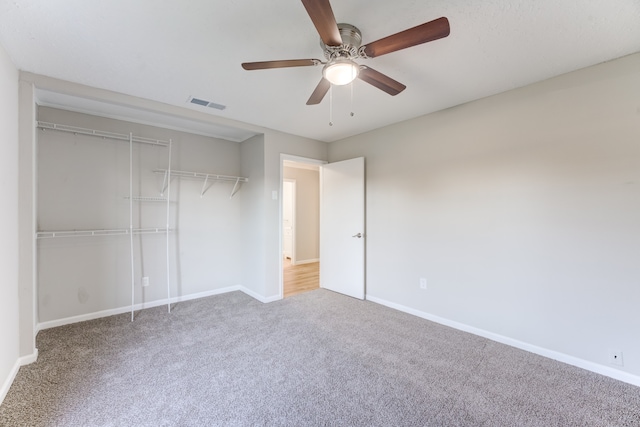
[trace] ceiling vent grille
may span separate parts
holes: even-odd
[[[211,108],[219,110],[223,110],[226,109],[226,106],[201,99],[193,97],[189,97],[189,103],[190,103]]]

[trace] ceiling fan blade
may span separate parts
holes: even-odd
[[[306,9],[320,36],[325,45],[332,46],[339,46],[342,44],[342,40],[329,0],[301,0]]]
[[[361,66],[358,77],[359,79],[364,81],[393,96],[397,95],[407,87],[399,82],[367,66]]]
[[[321,64],[321,61],[316,59],[300,59],[296,60],[283,60],[269,61],[257,62],[241,63],[242,67],[246,70],[257,70],[264,69],[281,68],[292,67],[309,66],[313,66]]]
[[[320,103],[326,94],[329,90],[331,85],[329,81],[324,78],[322,78],[312,94],[306,104],[309,105],[315,105]]]
[[[437,19],[417,26],[384,38],[368,44],[364,48],[364,52],[366,56],[372,58],[435,40],[446,37],[450,34],[450,28],[448,19],[445,16]]]

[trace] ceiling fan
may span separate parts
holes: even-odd
[[[319,104],[329,90],[331,85],[345,85],[357,78],[393,96],[403,91],[407,86],[365,65],[360,65],[355,62],[356,59],[374,58],[386,54],[442,38],[446,37],[450,34],[449,20],[443,17],[400,32],[362,46],[362,37],[359,29],[349,24],[337,24],[329,0],[301,0],[319,34],[326,61],[311,59],[282,60],[241,63],[244,70],[250,70],[323,65],[323,76],[307,102],[307,105]]]

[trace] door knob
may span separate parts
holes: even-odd
[[[364,237],[362,235],[362,233],[356,233],[358,234],[351,236],[354,237],[360,238]]]

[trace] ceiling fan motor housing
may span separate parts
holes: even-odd
[[[344,23],[338,23],[338,27],[342,40],[342,44],[339,46],[327,46],[321,39],[320,44],[324,52],[326,59],[330,60],[338,58],[347,58],[351,59],[359,57],[359,49],[362,42],[362,38],[360,30],[356,27],[352,25]]]

